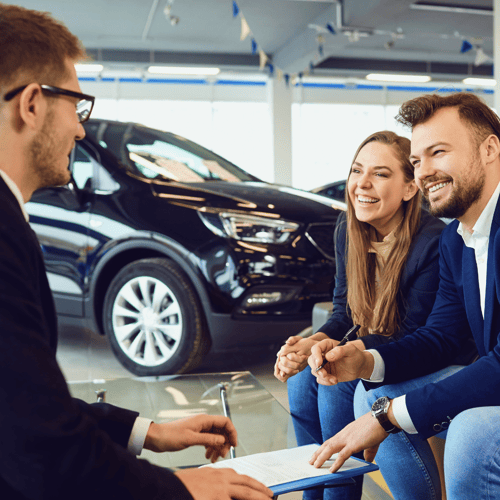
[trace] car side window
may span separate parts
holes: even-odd
[[[94,164],[91,158],[81,146],[77,145],[76,144],[73,159],[72,168],[71,168],[74,181],[79,189],[82,189],[87,186],[88,188],[89,179],[93,179],[94,169]]]

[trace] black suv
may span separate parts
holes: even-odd
[[[49,280],[60,321],[81,323],[107,336],[115,355],[126,368],[138,375],[154,375],[184,372],[194,368],[210,348],[214,352],[278,342],[310,325],[313,303],[330,300],[334,271],[333,232],[342,204],[308,192],[265,183],[215,154],[182,137],[135,124],[91,119],[85,126],[87,137],[76,145],[69,160],[73,181],[65,187],[42,189],[35,193],[27,209],[43,250]]]

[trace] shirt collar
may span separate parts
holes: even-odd
[[[489,238],[492,222],[496,207],[500,194],[500,183],[499,183],[483,211],[473,227],[473,233],[471,233],[465,228],[461,222],[459,224],[456,231],[461,235],[466,245],[474,235],[481,237]]]
[[[21,192],[18,187],[15,183],[4,171],[0,170],[0,176],[4,181],[11,191],[17,200],[19,204],[24,217],[28,223],[29,221],[29,216],[25,209],[24,199],[23,198]]]

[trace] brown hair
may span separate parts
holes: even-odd
[[[34,82],[56,85],[63,79],[68,76],[65,63],[68,58],[75,61],[85,58],[85,51],[80,42],[63,24],[55,20],[47,13],[40,12],[12,5],[0,4],[0,92],[4,94],[12,89],[8,86],[28,84]]]
[[[457,108],[460,117],[471,130],[477,143],[480,144],[491,134],[496,135],[500,140],[500,119],[485,102],[475,95],[467,92],[460,92],[448,96],[444,96],[433,94],[429,94],[421,96],[406,102],[402,105],[396,118],[397,121],[411,128],[423,123],[430,119],[436,111],[442,108],[451,107]]]
[[[347,302],[354,323],[361,325],[359,336],[367,335],[372,331],[378,334],[390,336],[398,332],[401,321],[398,296],[401,274],[414,236],[419,228],[421,208],[421,197],[419,192],[408,201],[403,201],[404,214],[402,222],[397,231],[397,236],[395,244],[387,259],[376,294],[375,292],[375,279],[376,255],[368,252],[371,245],[371,226],[367,223],[359,221],[356,217],[354,208],[346,189],[347,215],[347,239],[348,245],[346,270],[348,285]],[[372,141],[391,146],[399,159],[405,179],[409,183],[414,177],[414,168],[409,161],[410,149],[410,140],[389,131],[381,131],[371,135],[361,143],[354,156],[353,163],[364,146]]]

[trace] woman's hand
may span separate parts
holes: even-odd
[[[274,369],[274,374],[277,379],[284,382],[292,376],[297,374],[308,366],[308,357],[310,356],[312,347],[322,340],[330,338],[322,332],[318,332],[311,336],[306,338],[299,336],[293,336],[288,338],[284,345],[277,354],[277,360]]]
[[[297,374],[308,366],[308,358],[311,352],[311,348],[319,341],[311,337],[307,338],[303,338],[299,336],[291,336],[277,354],[277,358],[274,369],[274,376],[279,380],[284,382],[292,376]]]

